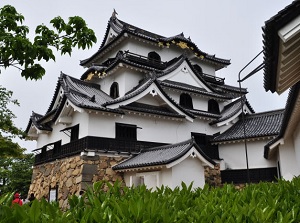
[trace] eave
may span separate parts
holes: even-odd
[[[245,142],[245,139],[244,139],[238,138],[240,139],[236,139],[224,141],[215,141],[211,144],[216,145],[221,145],[230,144],[241,143]],[[256,137],[250,138],[246,138],[246,141],[249,142],[259,141],[266,140],[270,141],[271,140],[275,138],[276,136],[277,135],[272,135],[270,136]]]
[[[300,1],[296,0],[279,12],[269,20],[265,22],[265,26],[263,28],[264,60],[265,65],[264,72],[264,87],[266,91],[270,90],[271,92],[281,94],[300,80],[300,15]]]

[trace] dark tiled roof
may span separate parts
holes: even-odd
[[[43,124],[39,123],[39,121],[43,116],[37,113],[34,112],[33,111],[28,124],[25,131],[26,132],[28,133],[32,124],[34,125],[40,130],[52,131],[51,125],[50,127],[48,124]]]
[[[73,100],[76,104],[77,105],[85,106],[98,108],[98,107],[102,108],[102,104],[113,99],[108,95],[100,90],[100,86],[97,84],[82,81],[72,77],[71,76],[63,75],[61,79],[60,78],[61,85],[63,88],[66,94],[69,94],[70,98],[68,99],[73,99]]]
[[[212,125],[226,120],[232,117],[240,112],[241,112],[241,99],[242,98],[238,99],[225,106],[220,115],[220,118],[211,122],[210,125]],[[244,102],[245,104],[249,109],[252,113],[255,113],[248,101],[244,96]]]
[[[226,95],[229,97],[234,98],[240,97],[241,92],[243,95],[248,93],[246,88],[243,88],[239,89],[239,87],[232,86],[224,84],[225,85],[214,84],[216,83],[210,83],[210,84],[213,88],[215,92],[219,94]]]
[[[264,72],[264,87],[266,91],[270,90],[271,92],[275,92],[276,88],[276,77],[278,60],[279,42],[279,37],[277,33],[280,29],[293,19],[300,15],[300,1],[296,0],[279,12],[274,16],[265,22],[265,26],[263,28],[263,35],[264,57],[264,61],[265,65]]]
[[[90,73],[107,73],[112,70],[118,65],[120,64],[120,63],[129,65],[129,66],[145,70],[149,72],[156,72],[158,76],[162,76],[164,74],[165,70],[169,71],[175,69],[181,64],[180,61],[183,57],[177,57],[167,62],[163,62],[153,61],[149,60],[148,58],[141,55],[135,54],[128,51],[124,53],[120,50],[115,58],[110,58],[106,61],[99,65],[95,66],[95,65],[88,68],[86,72],[81,76],[80,80],[85,80]]]
[[[71,101],[75,105],[81,108],[85,108],[90,109],[111,112],[120,114],[124,114],[122,110],[117,109],[113,109],[105,108],[102,104],[113,99],[103,92],[98,84],[87,82],[82,81],[62,73],[59,79],[56,87],[55,92],[50,105],[45,115],[36,115],[31,117],[29,123],[27,127],[26,132],[28,132],[31,124],[33,123],[37,128],[41,128],[46,130],[50,128],[49,123],[55,120],[59,115],[64,106],[67,99]],[[54,107],[57,96],[58,97],[60,88],[62,88],[64,93],[62,96],[61,101]]]
[[[246,134],[247,139],[251,138],[255,138],[269,136],[274,136],[278,135],[281,126],[283,115],[284,110],[276,110],[267,112],[252,114],[245,115],[245,121],[244,119]],[[230,128],[223,133],[215,137],[211,142],[219,142],[232,141],[244,139],[243,122],[244,121],[240,120]]]
[[[169,164],[185,155],[192,147],[195,147],[200,154],[209,162],[215,166],[215,162],[208,157],[198,146],[193,139],[191,139],[180,143],[164,146],[154,148],[142,151],[141,153],[113,167],[114,170],[118,170],[136,168]]]
[[[113,100],[107,102],[102,105],[105,106],[106,106],[118,103],[127,100],[136,96],[147,89],[150,85],[154,83],[163,95],[176,107],[181,111],[188,116],[192,118],[195,118],[195,116],[191,113],[185,109],[177,103],[167,94],[164,91],[157,80],[155,74],[151,75],[153,76],[147,78],[136,87],[126,94],[125,96],[117,98]]]
[[[124,22],[120,20],[113,16],[109,20],[104,39],[98,51],[93,55],[89,58],[81,61],[80,64],[84,66],[91,62],[95,58],[105,49],[112,45],[116,41],[122,38],[125,33],[135,36],[157,43],[167,44],[179,42],[183,42],[187,44],[195,53],[202,56],[204,60],[206,60],[218,64],[220,68],[221,68],[230,64],[230,60],[218,58],[213,55],[209,55],[200,50],[189,38],[185,38],[182,33],[182,35],[175,35],[177,36],[167,38],[163,36],[150,32],[132,25]],[[106,41],[108,37],[108,32],[111,27],[118,35],[111,41],[105,45],[105,41]]]
[[[150,77],[149,77],[145,79],[138,85],[129,92],[128,92],[122,97],[121,97],[114,99],[110,100],[103,104],[105,106],[115,104],[127,100],[136,96],[147,89],[154,81],[154,78]]]
[[[202,116],[207,117],[212,119],[216,119],[221,117],[220,116],[219,114],[216,114],[205,111],[194,109],[185,109],[187,110],[193,114],[197,116]]]
[[[121,109],[136,111],[144,113],[155,114],[165,116],[180,118],[185,118],[185,116],[174,112],[167,108],[166,107],[149,105],[141,103],[134,102],[125,106],[120,106]]]
[[[195,93],[202,95],[209,96],[210,98],[227,99],[231,99],[231,97],[221,95],[214,92],[209,92],[202,88],[197,87],[190,85],[184,83],[167,80],[163,80],[165,81],[158,81],[162,87],[165,87],[177,89],[184,91]]]

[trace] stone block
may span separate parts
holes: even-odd
[[[68,188],[72,186],[73,184],[73,178],[69,178],[66,182],[66,187],[68,187]]]
[[[99,169],[104,169],[108,167],[108,166],[107,162],[101,162],[99,165]]]
[[[78,184],[82,181],[82,176],[78,176],[77,178],[76,176],[75,183]]]
[[[98,170],[97,169],[97,165],[91,164],[84,164],[82,169],[82,173],[83,175],[86,174],[96,174]]]
[[[93,176],[95,175],[91,174],[82,174],[82,182],[92,182]]]

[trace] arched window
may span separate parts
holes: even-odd
[[[110,96],[114,99],[118,97],[119,97],[119,87],[117,82],[115,82],[111,85],[110,92]]]
[[[179,104],[184,107],[189,109],[193,109],[193,104],[192,99],[190,95],[186,93],[182,93],[180,96],[180,99]]]
[[[203,72],[202,68],[197,64],[194,64],[193,66],[196,71],[200,74],[204,73]]]
[[[148,58],[149,60],[153,60],[156,61],[161,62],[161,58],[159,54],[154,51],[148,53]]]
[[[217,102],[218,101],[216,101],[212,99],[211,98],[208,102],[208,112],[210,112],[216,114],[220,114],[219,106]]]

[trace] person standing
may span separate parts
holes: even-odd
[[[12,205],[18,204],[18,205],[22,206],[23,204],[21,197],[20,199],[20,194],[16,192],[14,195],[14,200],[12,201]]]

